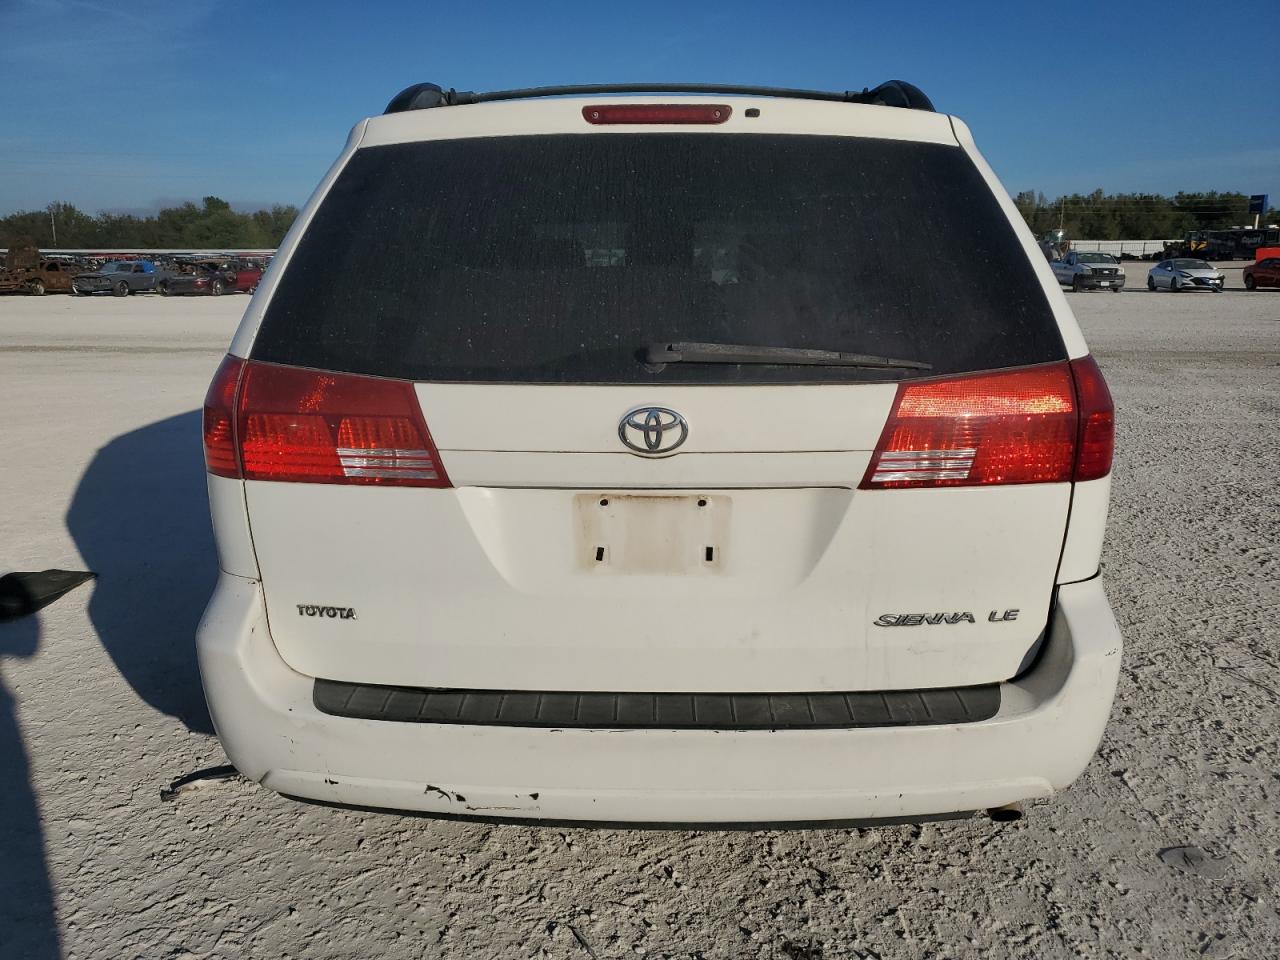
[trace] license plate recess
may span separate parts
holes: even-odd
[[[574,510],[578,528],[578,555],[582,568],[604,575],[617,574],[697,575],[716,573],[724,569],[732,506],[731,498],[720,494],[601,493],[575,495]]]

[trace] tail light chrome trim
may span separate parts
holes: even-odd
[[[967,479],[977,451],[975,447],[948,450],[886,451],[880,456],[874,473],[870,480],[875,483],[902,480]]]
[[[389,479],[395,477],[437,480],[438,475],[431,453],[423,448],[409,449],[391,448],[362,449],[358,448],[336,448],[340,463],[346,477],[379,477]]]

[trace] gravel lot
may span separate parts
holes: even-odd
[[[1016,824],[996,829],[986,819],[872,830],[732,833],[627,832],[478,825],[341,811],[293,803],[247,782],[220,783],[161,804],[156,791],[179,774],[226,761],[207,721],[191,641],[216,568],[205,510],[197,405],[247,299],[0,299],[0,389],[4,466],[0,473],[0,569],[91,568],[102,576],[31,619],[0,626],[0,851],[0,957],[521,957],[848,958],[1269,957],[1280,951],[1280,646],[1277,541],[1280,530],[1280,292],[1156,295],[1141,289],[1147,265],[1128,265],[1133,291],[1068,295],[1117,398],[1119,438],[1105,576],[1128,645],[1117,703],[1100,754],[1073,789]],[[1188,844],[1206,852],[1204,862],[1160,852]]]

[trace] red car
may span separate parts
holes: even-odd
[[[164,295],[189,294],[203,294],[220,295],[224,293],[237,292],[253,293],[259,284],[263,269],[250,261],[211,259],[189,261],[176,273],[159,283],[157,289]]]
[[[1246,289],[1253,290],[1259,287],[1280,287],[1280,257],[1268,257],[1245,267],[1243,271],[1243,279]]]
[[[235,276],[234,291],[251,294],[255,291],[260,281],[263,269],[248,262],[241,262],[233,265],[235,270]]]

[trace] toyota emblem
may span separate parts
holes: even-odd
[[[623,444],[634,452],[648,456],[662,456],[670,454],[684,443],[688,435],[688,424],[680,414],[670,409],[661,407],[640,407],[628,411],[619,422],[618,435]]]

